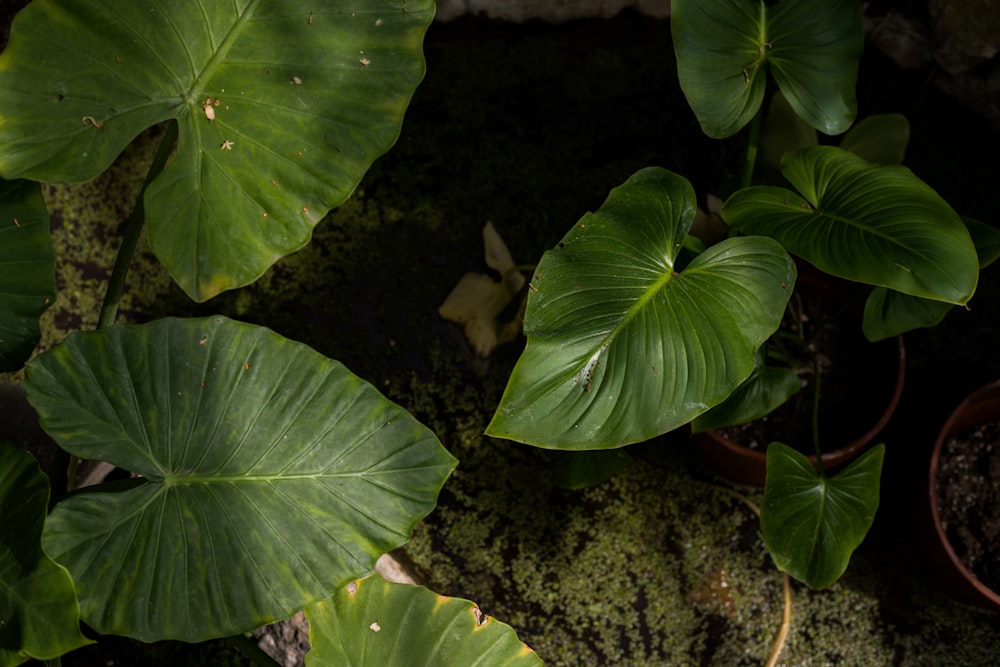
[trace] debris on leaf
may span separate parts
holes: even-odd
[[[480,273],[465,273],[438,310],[442,318],[463,325],[466,338],[477,356],[486,357],[498,346],[514,339],[521,330],[525,304],[523,300],[516,317],[510,322],[498,322],[497,318],[525,286],[525,278],[515,263],[506,245],[490,221],[483,228],[484,251],[486,264],[502,276],[499,282],[488,275]]]

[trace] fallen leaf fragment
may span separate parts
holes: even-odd
[[[511,322],[499,323],[496,318],[520,292],[525,283],[525,278],[514,262],[509,250],[492,223],[488,222],[483,229],[484,252],[487,265],[502,276],[500,283],[484,273],[465,273],[438,310],[441,317],[463,326],[465,336],[473,350],[479,357],[486,357],[499,345],[514,339],[520,331],[524,312],[523,302],[516,318]]]

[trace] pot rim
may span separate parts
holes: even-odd
[[[822,457],[824,469],[835,469],[853,460],[868,446],[885,427],[895,412],[901,399],[905,382],[906,368],[906,354],[903,336],[897,336],[895,340],[898,356],[892,393],[885,408],[878,419],[862,434],[849,443],[837,448],[823,453]],[[741,472],[723,473],[733,481],[752,486],[763,486],[764,472],[766,464],[766,452],[758,450],[754,450],[725,436],[716,429],[710,429],[691,436],[701,443],[700,449],[710,448],[720,452],[717,456],[727,456],[743,462]],[[816,457],[814,454],[806,456],[815,469],[817,468]],[[875,343],[887,345],[892,339]]]
[[[963,598],[972,603],[996,611],[1000,611],[1000,594],[981,582],[966,566],[955,552],[948,538],[940,517],[937,488],[937,480],[944,443],[953,435],[987,422],[1000,419],[1000,379],[982,387],[967,396],[952,412],[940,430],[932,452],[926,490],[929,500],[930,514],[935,535],[947,559],[966,585]]]

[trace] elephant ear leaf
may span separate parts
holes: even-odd
[[[721,401],[754,371],[756,350],[778,327],[797,275],[790,257],[774,240],[762,237],[731,238],[710,247],[681,269],[677,261],[695,215],[694,192],[687,180],[662,168],[643,168],[614,190],[597,212],[584,216],[556,247],[543,255],[531,284],[524,323],[527,342],[486,434],[553,449],[582,450],[610,449],[648,439],[679,427]]]
[[[76,335],[33,360],[27,367],[26,390],[48,433],[74,456],[110,462],[141,476],[132,480],[89,488],[59,502],[46,523],[42,544],[47,554],[70,571],[77,586],[84,621],[101,633],[131,636],[146,641],[175,638],[191,642],[235,634],[287,617],[371,570],[380,555],[407,542],[415,524],[433,509],[438,492],[456,463],[428,429],[335,361],[264,328],[220,318],[164,319],[140,326],[116,326]]]
[[[722,211],[723,220],[742,233],[767,235],[779,241],[786,249],[828,273],[853,281],[886,287],[915,296],[963,306],[973,296],[978,280],[978,265],[975,245],[965,224],[943,198],[908,169],[899,165],[873,164],[842,149],[830,146],[814,146],[783,156],[782,173],[799,192],[768,186],[754,186],[737,191],[728,199]]]
[[[30,659],[49,660],[92,642],[81,633],[79,625],[79,609],[72,580],[67,572],[52,561],[42,551],[40,542],[49,499],[49,483],[31,454],[0,441],[0,507],[3,511],[3,529],[0,533],[0,665],[17,665]]]
[[[768,70],[772,74],[779,88],[796,114],[814,128],[828,134],[840,134],[850,126],[856,114],[855,88],[858,64],[863,46],[863,34],[858,3],[851,0],[803,0],[779,2],[748,0],[673,0],[671,14],[671,29],[675,48],[680,85],[704,132],[715,139],[731,136],[748,123],[758,111],[763,100]]]
[[[344,665],[376,665],[384,667],[407,667],[411,665],[434,665],[440,667],[463,667],[480,664],[501,667],[538,667],[543,663],[532,650],[520,641],[511,627],[487,615],[469,601],[441,596],[423,587],[389,582],[376,575],[348,583],[330,599],[311,606],[305,610],[310,629],[311,651],[304,657],[307,667],[338,667]]]
[[[50,222],[39,184],[26,181],[0,181],[0,277],[0,372],[20,368],[37,344],[40,337],[39,316],[55,299],[55,256],[50,236]]]
[[[95,0],[35,0],[14,19],[9,46],[0,58],[0,175],[64,182],[84,182],[103,172],[130,141],[148,127],[173,118],[180,126],[176,155],[145,192],[145,207],[151,248],[183,289],[195,300],[205,300],[222,291],[251,283],[278,259],[306,245],[318,220],[350,195],[371,163],[396,141],[405,109],[425,70],[421,42],[435,10],[432,0],[347,0],[319,4],[302,0],[172,1]]]

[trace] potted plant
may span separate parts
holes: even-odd
[[[366,578],[379,556],[408,540],[414,525],[434,508],[439,490],[458,463],[426,427],[340,363],[266,328],[222,317],[165,318],[137,325],[115,324],[131,256],[145,226],[152,250],[193,301],[253,282],[277,259],[302,247],[325,214],[349,197],[371,163],[394,144],[407,105],[424,72],[422,38],[434,14],[433,1],[345,2],[319,10],[299,1],[231,6],[109,0],[85,3],[35,0],[16,17],[0,66],[0,359],[3,370],[20,369],[39,341],[38,317],[57,295],[48,214],[38,181],[85,182],[99,175],[140,132],[161,123],[160,144],[127,224],[95,331],[78,332],[28,362],[24,388],[44,427],[62,449],[48,478],[30,454],[0,441],[0,497],[5,528],[0,535],[0,665],[53,659],[93,641],[80,628],[150,642],[169,639],[193,642],[225,637],[254,653],[245,633],[305,609],[314,636],[310,664],[384,664],[395,650],[428,664],[466,664],[487,658],[536,665],[539,659],[506,628],[466,601],[444,599],[428,590]],[[78,459],[107,461],[131,473],[127,478],[77,490],[66,470]],[[407,608],[427,612],[404,619]]]
[[[656,166],[640,170],[615,190],[595,213],[585,215],[555,248],[544,255],[533,273],[524,320],[527,342],[486,434],[548,448],[575,451],[605,450],[643,441],[686,425],[729,398],[743,383],[770,380],[761,370],[759,349],[777,330],[795,286],[797,271],[789,252],[830,275],[873,287],[865,306],[865,330],[870,339],[889,337],[930,321],[919,314],[930,310],[939,320],[952,305],[965,305],[975,290],[980,266],[968,227],[940,196],[903,166],[872,163],[837,146],[810,146],[782,156],[782,175],[794,188],[752,184],[766,83],[770,74],[799,118],[821,131],[833,135],[847,130],[855,118],[854,86],[862,42],[859,8],[854,2],[751,3],[722,0],[695,2],[674,2],[671,23],[681,88],[706,134],[724,139],[751,125],[740,188],[728,197],[720,214],[730,230],[729,238],[708,246],[689,235],[696,209],[694,191],[684,177]],[[816,589],[827,586],[840,577],[871,524],[877,507],[884,447],[875,446],[835,476],[783,443],[772,443],[767,452],[767,474],[761,520],[765,541],[778,566]],[[754,392],[776,405],[770,381]],[[819,454],[823,423],[814,427],[811,448]]]
[[[928,476],[922,485],[919,505],[921,510],[920,525],[924,553],[932,573],[948,594],[960,601],[994,612],[1000,612],[1000,573],[996,566],[998,534],[995,474],[1000,465],[1000,382],[994,382],[975,391],[957,405],[940,430],[931,453]]]
[[[780,330],[762,349],[760,365],[749,380],[725,401],[692,421],[692,435],[700,457],[714,470],[735,483],[757,487],[765,485],[766,457],[763,448],[773,440],[808,443],[813,420],[811,402],[822,384],[824,399],[818,403],[819,422],[824,424],[823,463],[831,471],[853,460],[877,437],[892,416],[902,395],[906,366],[905,348],[902,336],[870,331],[870,343],[863,334],[865,286],[822,273],[809,263],[798,260],[797,296],[791,300]],[[781,157],[819,144],[817,130],[797,116],[780,91],[773,95],[763,124],[760,143],[761,181],[775,185],[788,185],[781,175]],[[873,163],[902,164],[909,137],[909,121],[901,114],[882,114],[861,119],[844,135],[838,146]],[[815,464],[815,455],[806,450],[809,459]]]

